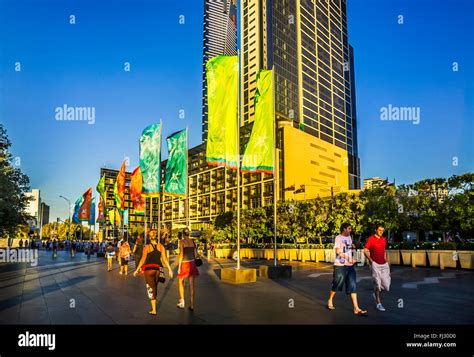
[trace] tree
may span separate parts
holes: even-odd
[[[389,186],[387,187],[376,187],[372,189],[363,190],[360,195],[361,212],[362,214],[360,218],[361,232],[359,232],[365,236],[369,236],[373,233],[374,225],[377,223],[383,224],[387,230],[395,230],[398,228],[399,220],[399,205],[397,201],[397,192],[395,186]]]
[[[22,225],[27,224],[28,219],[32,219],[25,211],[28,204],[29,200],[25,193],[29,190],[29,179],[26,175],[22,173],[20,169],[13,166],[13,156],[9,151],[11,144],[4,126],[0,123],[0,237],[9,234],[13,234],[18,225]]]

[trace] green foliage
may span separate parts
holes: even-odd
[[[30,218],[25,211],[30,199],[24,194],[29,190],[29,179],[26,175],[22,173],[20,169],[13,164],[13,156],[9,151],[11,144],[3,124],[0,124],[0,214],[0,237],[10,234],[14,234],[18,225],[25,225]]]
[[[456,250],[457,248],[457,244],[454,242],[439,242],[436,248],[436,249],[441,250]]]
[[[52,222],[45,225],[43,227],[42,235],[44,239],[53,239],[66,240],[68,236],[68,231],[69,227],[67,219],[66,222]],[[77,223],[71,223],[70,228],[70,239],[76,239],[76,233],[79,238],[81,228],[81,224]],[[82,226],[82,238],[85,240],[89,239],[92,233],[88,226]]]
[[[339,233],[340,225],[344,222],[350,222],[356,236],[367,237],[373,233],[375,223],[382,223],[387,231],[419,231],[426,230],[458,232],[463,236],[474,237],[474,194],[472,181],[474,174],[468,173],[460,176],[454,176],[447,179],[439,178],[421,180],[410,185],[380,187],[362,190],[359,195],[345,192],[333,196],[304,201],[291,201],[277,202],[277,234],[279,238],[294,238],[299,244],[285,243],[285,247],[296,247],[300,248],[313,246],[312,242],[322,243],[321,237],[333,236]],[[273,206],[241,211],[241,242],[253,246],[264,246],[273,240]],[[236,212],[226,212],[216,217],[212,237],[213,242],[235,242]],[[419,242],[415,243],[406,242],[403,249],[433,249]],[[400,249],[401,245],[392,245],[392,249]]]

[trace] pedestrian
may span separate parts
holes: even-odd
[[[335,237],[335,241],[334,246],[335,254],[333,278],[329,299],[327,303],[327,308],[334,311],[333,299],[337,291],[342,291],[344,284],[345,288],[346,294],[350,294],[353,305],[354,314],[365,317],[368,311],[360,309],[357,301],[356,284],[356,272],[354,266],[357,262],[354,258],[355,246],[352,242],[351,236],[352,228],[349,223],[343,223],[341,226],[339,235]]]
[[[76,248],[76,242],[77,241],[73,240],[71,246],[71,256],[73,257],[75,256]]]
[[[184,289],[184,279],[188,277],[190,300],[189,310],[194,312],[195,290],[194,282],[196,277],[200,275],[195,261],[198,256],[196,245],[190,237],[188,228],[184,228],[182,235],[178,234],[179,244],[178,269],[179,289],[179,300],[177,306],[179,308],[185,308]]]
[[[120,264],[120,272],[121,276],[122,274],[127,275],[128,273],[128,262],[130,258],[131,250],[129,243],[122,238],[121,242],[122,242],[119,248]]]
[[[135,243],[133,250],[134,259],[135,263],[135,267],[137,267],[139,263],[142,256],[143,250],[143,241],[141,236],[138,236]]]
[[[372,296],[376,304],[377,311],[385,311],[380,299],[382,289],[388,292],[390,288],[391,279],[390,272],[390,268],[387,260],[386,249],[386,240],[383,236],[384,228],[382,224],[377,224],[375,227],[375,234],[369,237],[364,248],[364,253],[368,260],[371,268],[372,275],[374,282],[374,292]]]
[[[19,244],[19,248],[22,249],[23,247],[23,239],[20,239]]]
[[[106,253],[107,261],[107,266],[108,270],[107,270],[109,273],[112,269],[113,263],[113,259],[116,254],[115,255],[115,250],[112,244],[112,242],[109,242],[105,252]]]
[[[57,241],[54,237],[52,244],[53,256],[53,258],[57,257],[57,248],[58,246]]]
[[[152,308],[148,313],[152,315],[156,315],[156,303],[158,282],[160,281],[164,282],[164,276],[160,278],[160,272],[165,266],[168,270],[169,278],[173,278],[173,273],[166,255],[164,247],[157,240],[157,230],[152,230],[149,235],[150,241],[144,248],[142,256],[138,265],[133,275],[137,276],[140,271],[144,275],[146,284],[147,293],[150,300]]]

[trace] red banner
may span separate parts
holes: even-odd
[[[89,188],[83,195],[83,201],[78,214],[78,219],[81,221],[89,221],[90,219],[91,209],[90,211],[91,206],[92,192],[92,188]]]
[[[142,175],[140,169],[140,165],[131,173],[130,189],[130,193],[133,204],[135,214],[144,214],[145,204],[145,199],[142,195]]]

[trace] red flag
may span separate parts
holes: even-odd
[[[126,166],[124,161],[122,164],[121,168],[117,176],[117,189],[121,204],[122,211],[125,207],[124,201],[125,189],[125,181],[126,177],[125,174],[125,170]]]
[[[83,201],[78,214],[78,219],[81,221],[89,221],[90,219],[91,209],[90,211],[91,206],[92,192],[92,188],[89,188],[83,195]]]
[[[105,220],[106,220],[104,215],[103,206],[102,198],[100,195],[100,198],[98,206],[99,212],[97,220],[97,222],[105,222]]]
[[[130,184],[130,193],[133,204],[135,214],[144,214],[144,205],[145,203],[144,198],[142,195],[142,175],[140,169],[140,165],[132,172],[131,177]]]

